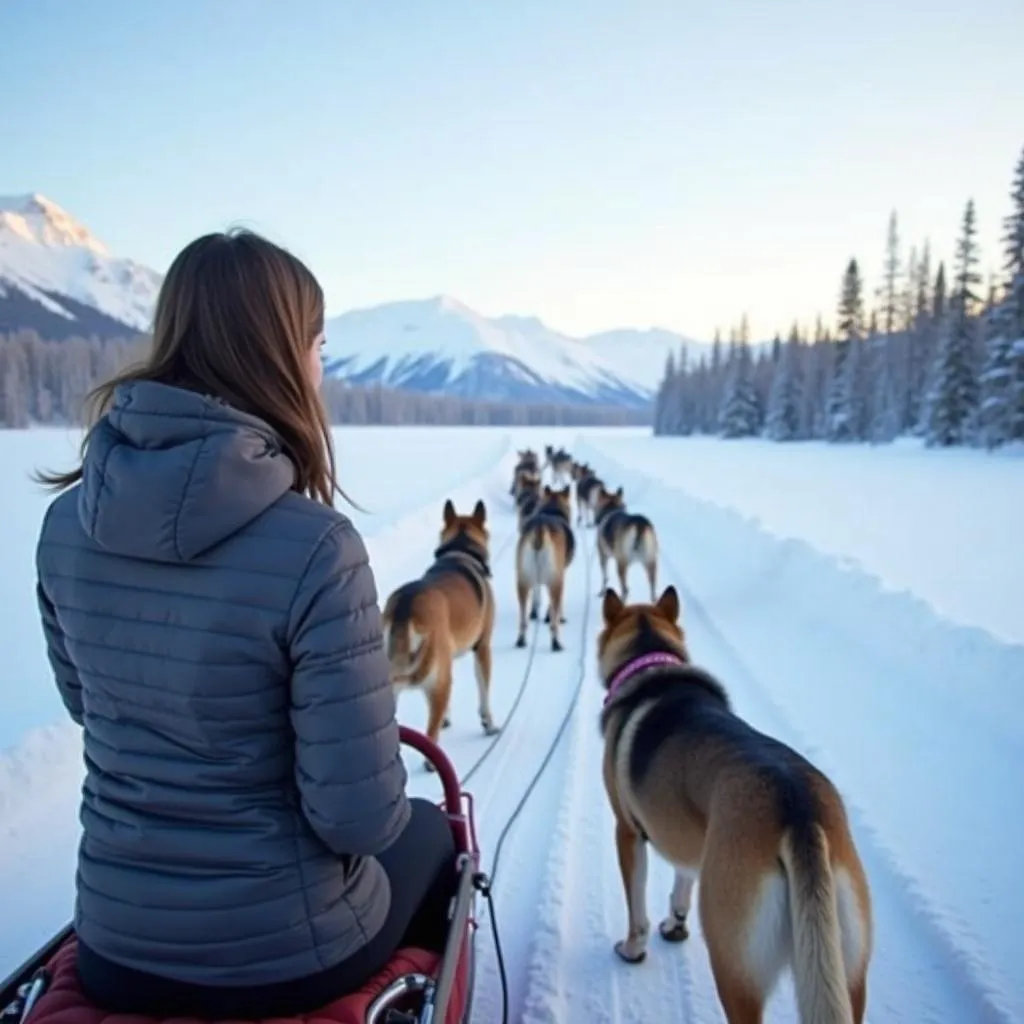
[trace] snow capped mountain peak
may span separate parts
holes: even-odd
[[[555,331],[536,317],[511,315],[488,318],[448,295],[404,301],[351,311],[327,321],[327,371],[358,384],[384,384],[388,386],[467,397],[544,402],[577,402],[640,407],[648,405],[662,373],[668,348],[679,349],[687,340],[669,332],[645,332],[632,339],[626,330],[596,344]]]
[[[0,232],[7,232],[24,241],[49,248],[75,247],[85,249],[105,258],[111,254],[106,246],[60,206],[38,193],[28,195],[9,197],[0,197]]]
[[[154,271],[129,259],[118,258],[82,224],[56,203],[37,193],[0,198],[0,297],[13,290],[29,302],[42,307],[46,314],[74,323],[78,315],[63,300],[89,307],[106,319],[134,330],[148,330],[162,277]]]
[[[463,316],[467,315],[471,316],[475,315],[471,309],[457,299],[447,294],[441,294],[430,300],[440,311]]]

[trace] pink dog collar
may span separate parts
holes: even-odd
[[[658,665],[681,665],[686,663],[679,656],[665,652],[656,652],[643,655],[629,662],[618,671],[611,681],[608,688],[604,703],[606,705],[610,702],[618,688],[629,679],[644,669]]]

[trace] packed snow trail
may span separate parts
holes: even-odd
[[[525,650],[514,646],[518,630],[518,605],[515,589],[516,518],[507,492],[515,457],[508,458],[487,479],[483,498],[487,506],[492,556],[491,571],[496,605],[491,692],[495,716],[503,731],[496,737],[485,737],[478,723],[477,694],[470,657],[457,660],[451,706],[451,726],[443,731],[439,741],[461,777],[474,770],[467,788],[473,795],[483,871],[492,872],[497,843],[527,791],[541,762],[555,750],[504,841],[492,896],[508,980],[509,1021],[521,1020],[526,965],[535,927],[537,901],[566,768],[564,736],[557,742],[559,730],[571,709],[581,672],[587,671],[593,635],[593,598],[587,573],[593,540],[577,530],[577,555],[568,570],[564,601],[563,652],[552,652],[547,624],[531,622]],[[473,1020],[493,1024],[501,1019],[501,987],[494,943],[485,919],[476,940],[477,961]],[[419,755],[407,752],[411,794],[436,797],[437,779],[424,773]],[[405,693],[399,702],[398,721],[418,729],[425,723],[425,702],[418,693]],[[432,548],[423,552],[422,565],[411,568],[410,578],[421,573],[429,563]],[[541,616],[546,609],[546,595],[541,598]],[[482,754],[490,750],[485,760],[476,767]]]
[[[693,657],[722,678],[738,710],[749,722],[806,753],[841,786],[872,888],[877,940],[868,983],[868,1022],[920,1021],[948,1024],[997,1024],[1018,1019],[1020,989],[990,961],[1012,959],[1012,949],[997,948],[995,957],[980,956],[973,938],[921,897],[919,880],[902,872],[855,785],[843,785],[830,738],[845,729],[864,758],[873,736],[856,734],[858,729],[879,730],[874,715],[862,724],[839,705],[830,716],[829,741],[817,749],[805,743],[774,698],[780,672],[789,673],[788,694],[798,705],[860,686],[873,676],[902,678],[894,666],[873,666],[863,652],[834,636],[813,637],[796,601],[756,600],[756,585],[740,600],[729,601],[715,571],[728,535],[715,544],[679,529],[687,521],[680,493],[618,466],[589,449],[575,452],[606,474],[612,486],[623,482],[630,508],[652,515],[662,546],[659,588],[672,581],[682,593],[683,619]],[[600,775],[602,743],[596,724],[602,698],[595,676],[582,695],[573,727],[570,776],[559,815],[558,837],[540,902],[539,934],[532,953],[524,1017],[526,1024],[612,1021],[719,1022],[723,1019],[696,913],[684,947],[667,945],[653,935],[647,962],[636,966],[621,964],[610,949],[625,929],[625,907],[614,849],[612,820]],[[671,882],[671,870],[653,854],[648,889],[649,911],[654,921],[664,914]],[[786,974],[766,1009],[767,1024],[797,1021],[790,977]],[[915,710],[933,730],[932,742],[946,738],[945,756],[962,735],[959,720],[933,721],[927,709]],[[915,760],[929,756],[908,733],[906,750],[877,748],[879,755],[907,762],[907,776],[917,775]],[[1007,800],[1013,792],[1000,771],[970,751]],[[827,644],[827,675],[802,649]],[[711,608],[730,609],[728,633]],[[711,596],[695,593],[692,579],[700,580]],[[996,756],[1009,754],[996,737]]]

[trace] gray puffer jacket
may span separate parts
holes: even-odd
[[[85,762],[75,925],[84,942],[102,956],[135,969],[191,983],[241,986],[291,980],[336,965],[381,929],[390,901],[389,881],[374,856],[393,843],[410,818],[375,584],[362,539],[344,516],[291,490],[294,470],[269,425],[209,397],[159,384],[137,383],[118,388],[112,408],[92,432],[81,483],[55,499],[45,517],[37,553],[38,595],[50,661],[68,712],[84,729]]]

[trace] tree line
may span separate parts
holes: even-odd
[[[81,425],[86,394],[128,365],[142,360],[150,342],[148,337],[113,339],[74,337],[59,341],[45,341],[34,331],[24,330],[0,336],[0,427],[25,428],[34,425]],[[642,410],[600,406],[473,400],[374,386],[351,386],[339,379],[326,378],[322,390],[331,423],[360,425],[609,426],[650,424],[650,413]]]
[[[654,432],[661,435],[714,434],[728,438],[763,436],[778,441],[822,439],[832,442],[888,442],[902,435],[918,435],[930,446],[981,445],[989,448],[1024,439],[1024,150],[1012,180],[1009,215],[1003,220],[1001,273],[982,296],[974,200],[964,208],[951,274],[941,262],[933,269],[928,243],[903,255],[895,212],[890,216],[880,283],[868,314],[860,265],[852,258],[843,272],[835,328],[828,327],[819,318],[811,333],[794,323],[785,341],[777,333],[770,345],[752,348],[746,316],[724,346],[718,331],[710,353],[691,363],[685,351],[669,360],[655,401]]]

